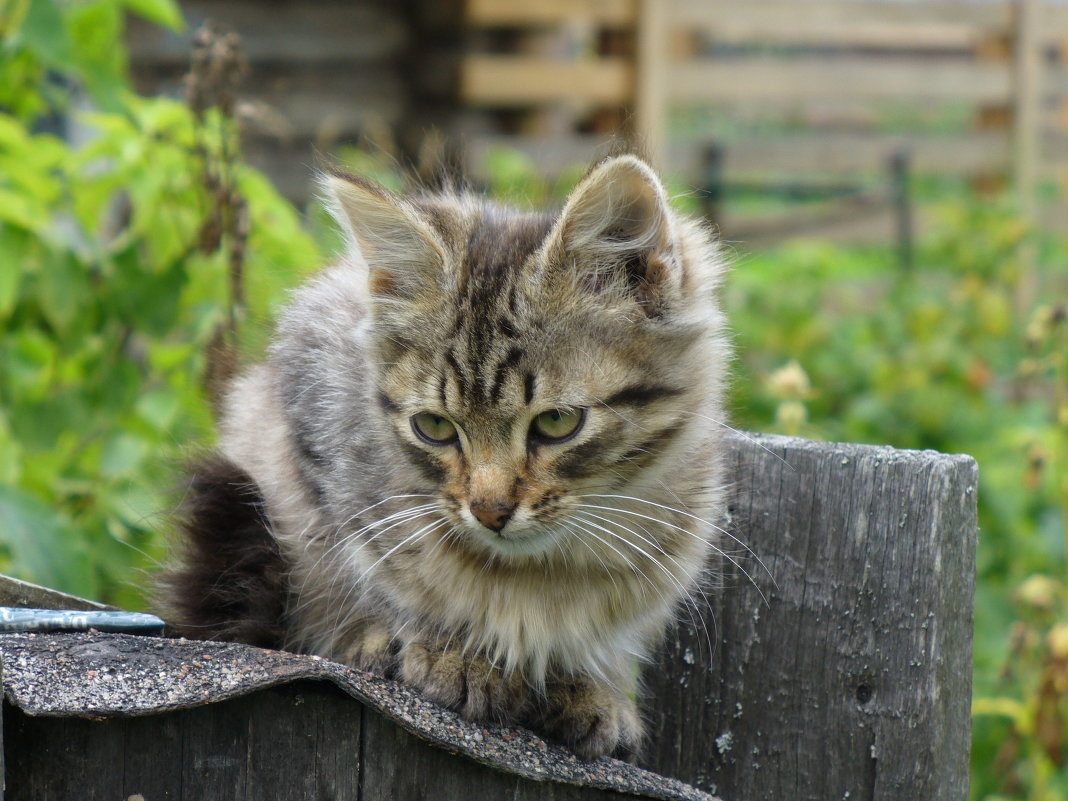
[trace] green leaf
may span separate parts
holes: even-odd
[[[14,484],[19,478],[21,470],[21,449],[12,432],[3,409],[0,409],[0,486],[7,484]]]
[[[126,7],[143,18],[174,31],[182,31],[185,27],[185,23],[179,8],[172,0],[123,0]]]
[[[36,233],[41,233],[47,225],[50,216],[46,207],[39,202],[23,194],[6,189],[0,187],[0,220],[5,221]]]
[[[27,493],[13,487],[0,486],[0,541],[11,550],[13,572],[30,580],[57,589],[82,595],[96,594],[96,584],[89,562],[71,546],[79,540],[68,523],[61,514]]]
[[[181,411],[180,406],[180,399],[173,392],[157,391],[152,391],[144,394],[136,403],[136,411],[140,417],[157,431],[164,432],[172,429]]]
[[[58,4],[53,0],[32,0],[27,14],[20,29],[23,42],[45,62],[52,67],[69,69],[74,66],[74,50],[65,25],[63,15]]]
[[[163,336],[170,332],[177,322],[180,310],[182,290],[187,280],[187,274],[182,262],[176,261],[161,271],[153,273],[147,270],[144,260],[136,248],[131,247],[114,257],[116,272],[111,282],[122,291],[116,293],[113,300],[119,318],[132,328],[153,335]]]
[[[0,321],[6,320],[13,308],[17,299],[22,276],[25,272],[29,262],[32,242],[30,237],[25,231],[8,225],[0,224]]]
[[[148,444],[144,439],[128,433],[119,433],[108,440],[103,449],[99,465],[101,474],[110,477],[128,476],[140,467],[148,453]]]
[[[6,336],[0,342],[7,346],[0,349],[0,369],[8,382],[6,388],[11,390],[15,396],[30,400],[40,399],[45,393],[52,379],[52,374],[58,354],[56,345],[40,331],[29,327]]]
[[[150,530],[159,524],[159,515],[166,502],[160,496],[158,492],[141,482],[133,481],[123,483],[108,495],[108,506],[114,515],[129,527]]]
[[[22,151],[27,150],[31,142],[30,134],[20,122],[7,114],[0,113],[0,147],[16,149]]]
[[[61,334],[67,333],[79,314],[90,308],[92,299],[86,265],[77,260],[73,254],[68,251],[59,251],[52,254],[42,267],[38,283],[38,296],[42,312],[52,326]]]
[[[99,2],[90,4],[71,4],[67,13],[66,23],[73,47],[79,75],[84,78],[86,88],[97,105],[107,110],[121,109],[121,98],[127,88],[125,48],[115,46],[123,37],[123,22],[120,9],[110,2]]]

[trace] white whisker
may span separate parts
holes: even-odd
[[[693,608],[689,613],[691,621],[695,627],[698,621],[694,620],[693,611],[697,612],[708,645],[710,662],[713,656],[712,640],[696,602],[687,588],[681,581],[664,566],[640,549],[633,543],[617,534],[620,539],[633,547],[648,558],[661,569],[668,578],[672,580],[681,593],[681,597]],[[641,535],[622,523],[590,512],[584,512],[582,520],[589,516],[602,521],[608,524],[618,526],[639,539],[657,549],[674,564],[684,576],[690,572],[656,542]],[[711,610],[711,602],[698,583],[693,585],[702,596],[705,607]],[[650,537],[653,536],[643,528]]]
[[[753,578],[738,561],[727,552],[708,540],[674,523],[630,510],[617,507],[610,507],[588,504],[578,504],[579,508],[589,508],[617,512],[629,515],[664,525],[702,541],[733,564],[749,581],[754,587],[766,605],[770,605],[765,595]]]
[[[755,559],[771,580],[778,590],[778,586],[773,575],[755,552],[741,540],[729,531],[689,512],[642,498],[631,496],[607,494],[587,494],[578,497],[589,497],[610,498],[633,501],[647,504],[687,517],[710,527],[734,541]],[[601,507],[617,511],[625,511],[616,507]],[[651,517],[647,519],[667,523]],[[683,531],[687,530],[679,528]]]

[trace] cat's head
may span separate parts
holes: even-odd
[[[658,178],[642,160],[623,155],[601,163],[577,186],[559,215],[520,212],[465,195],[402,198],[352,176],[332,175],[327,180],[335,215],[349,237],[349,268],[360,271],[370,322],[367,334],[373,359],[378,409],[419,485],[436,493],[457,535],[474,548],[516,558],[550,551],[577,528],[597,532],[596,495],[631,492],[673,480],[671,456],[692,445],[703,418],[717,415],[724,354],[720,347],[720,317],[713,297],[720,270],[718,254],[706,229],[673,213]]]

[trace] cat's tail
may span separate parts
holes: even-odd
[[[172,565],[159,576],[156,605],[168,624],[168,633],[193,639],[208,639],[244,642],[263,647],[281,648],[285,640],[285,613],[287,593],[286,564],[271,531],[262,495],[255,481],[239,466],[215,453],[192,464],[178,514],[177,536]]]

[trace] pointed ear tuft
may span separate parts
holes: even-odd
[[[428,224],[410,204],[381,187],[357,177],[338,172],[323,174],[321,181],[328,208],[347,238],[351,255],[368,270],[368,290],[372,296],[411,297],[419,291],[440,284],[445,262],[444,246]]]
[[[672,216],[664,190],[658,178],[646,164],[634,156],[620,156],[601,163],[576,187],[562,213],[553,234],[554,258],[565,269],[577,269],[588,286],[603,292],[620,289],[650,317],[659,316],[681,285]]]

